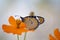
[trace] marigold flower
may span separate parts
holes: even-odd
[[[8,25],[4,24],[2,25],[2,29],[5,31],[3,32],[10,33],[21,35],[23,31],[24,32],[27,32],[26,28],[25,30],[26,24],[24,23],[20,20],[19,19],[15,20],[13,16],[10,16],[8,20],[10,24]]]
[[[54,36],[56,37],[54,37],[50,34],[49,36],[50,40],[60,40],[60,34],[59,29],[55,29],[54,32]]]

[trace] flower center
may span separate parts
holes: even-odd
[[[17,19],[16,22],[18,30],[20,27],[21,26],[19,26],[21,22],[20,19]]]

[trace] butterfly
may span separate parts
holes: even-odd
[[[43,17],[39,16],[34,16],[34,12],[31,12],[30,16],[22,17],[20,17],[22,20],[27,26],[26,28],[29,30],[36,30],[34,29],[38,28],[39,25],[44,23],[44,21],[45,21]]]

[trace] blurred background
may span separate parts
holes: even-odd
[[[53,30],[57,28],[59,28],[60,30],[60,0],[0,0],[0,40],[17,40],[17,39],[16,35],[10,34],[3,32],[2,28],[2,24],[8,24],[8,20],[9,16],[13,15],[12,16],[18,15],[24,17],[24,16],[28,16],[31,11],[32,11],[36,14],[35,15],[39,16],[44,17],[45,21],[42,25],[41,25],[33,32],[28,32],[27,35],[26,40],[49,40],[49,34],[52,34],[54,37],[53,32]],[[23,40],[23,38],[24,34],[20,36],[21,39],[19,40]]]

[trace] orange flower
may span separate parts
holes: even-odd
[[[10,25],[3,24],[2,27],[2,28],[4,31],[4,32],[16,34],[21,35],[23,31],[24,32],[27,32],[26,28],[25,30],[26,24],[19,20],[20,19],[15,20],[13,16],[10,16],[8,20],[10,24]]]
[[[59,29],[55,29],[54,32],[54,36],[56,37],[54,37],[50,34],[49,36],[50,40],[60,40],[60,34]]]

